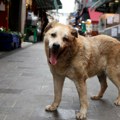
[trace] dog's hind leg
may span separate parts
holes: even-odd
[[[65,78],[65,77],[57,75],[53,75],[54,87],[54,100],[52,104],[51,105],[47,105],[45,109],[47,111],[51,111],[51,112],[56,110],[59,105],[61,101],[62,91]]]
[[[118,90],[118,96],[116,100],[114,102],[115,105],[120,106],[120,80],[119,79],[118,81],[116,81],[115,85],[117,86]],[[119,80],[119,83],[119,84],[116,83],[118,83]]]
[[[103,74],[98,75],[98,77],[101,87],[99,92],[98,95],[94,96],[91,97],[92,100],[98,100],[102,98],[105,91],[106,91],[107,87],[107,85],[106,76],[104,72],[101,73]]]
[[[117,66],[113,65],[115,66],[111,66],[107,68],[107,73],[109,78],[114,84],[118,89],[118,96],[114,103],[115,105],[120,106],[120,66],[119,65]]]
[[[116,100],[114,102],[115,105],[120,106],[120,79],[116,78],[118,79],[112,80],[112,81],[116,86],[118,89],[118,96]],[[120,72],[119,75],[120,77]]]

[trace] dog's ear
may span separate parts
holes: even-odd
[[[71,33],[74,37],[78,38],[78,33],[76,29],[72,29]]]
[[[54,21],[49,23],[48,24],[45,28],[44,33],[45,33],[54,26],[57,22],[58,21]]]

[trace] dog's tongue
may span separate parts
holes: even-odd
[[[50,59],[49,59],[51,64],[54,65],[58,64],[57,63],[57,55],[52,54],[50,55]]]

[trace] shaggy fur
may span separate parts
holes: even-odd
[[[111,37],[104,35],[100,35],[92,37],[87,37],[79,36],[75,30],[69,26],[64,25],[59,23],[53,22],[48,25],[45,30],[44,43],[45,41],[45,48],[47,59],[51,72],[53,76],[54,86],[54,100],[52,104],[45,107],[47,111],[52,111],[56,110],[60,103],[62,94],[62,88],[64,83],[65,77],[67,77],[72,80],[73,80],[76,86],[80,100],[80,111],[76,114],[77,119],[81,119],[86,118],[86,117],[88,106],[87,96],[86,83],[87,78],[97,75],[100,82],[101,88],[98,94],[98,95],[92,97],[93,100],[97,100],[100,99],[103,95],[107,87],[106,76],[115,84],[118,89],[118,96],[115,102],[116,105],[120,105],[120,42],[117,40]]]

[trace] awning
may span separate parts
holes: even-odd
[[[89,7],[88,9],[89,15],[91,20],[95,22],[98,22],[100,18],[100,16],[104,13],[93,11],[95,10],[91,10]]]
[[[98,0],[98,1],[94,3],[91,7],[91,9],[95,9],[94,10],[103,4],[107,2],[113,1],[111,0]]]
[[[62,8],[62,4],[60,0],[36,0],[36,2],[38,6],[38,8],[46,10],[50,10],[57,9],[57,10]]]
[[[120,0],[99,0],[93,4],[90,8],[93,10],[95,10],[99,12],[110,13],[120,13]],[[92,2],[91,1],[91,3],[92,3]]]

